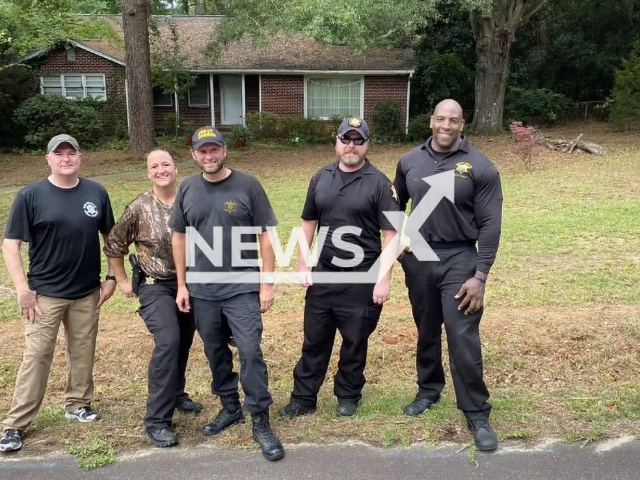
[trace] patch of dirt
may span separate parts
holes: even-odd
[[[481,325],[486,381],[497,405],[492,419],[499,432],[526,431],[535,439],[589,429],[591,423],[567,404],[575,399],[604,397],[626,387],[637,392],[640,364],[636,351],[640,335],[640,314],[634,305],[594,305],[582,308],[488,308]],[[377,445],[386,444],[385,435],[397,434],[398,440],[416,442],[425,437],[425,428],[431,440],[469,441],[461,415],[457,412],[449,376],[439,417],[411,419],[401,414],[402,405],[413,397],[415,381],[415,332],[409,306],[386,305],[378,328],[370,340],[363,404],[376,404],[381,411],[359,415],[351,419],[337,419],[333,414],[332,379],[337,367],[338,339],[326,381],[321,392],[318,414],[291,421],[276,419],[275,410],[287,402],[292,383],[292,370],[299,357],[302,338],[302,310],[265,315],[263,350],[269,368],[275,426],[285,444],[302,442],[329,443],[344,440],[359,440]],[[95,371],[95,406],[103,413],[103,421],[91,426],[61,422],[56,427],[35,424],[28,433],[24,453],[30,455],[65,449],[68,441],[78,442],[98,433],[116,445],[120,453],[147,447],[143,434],[142,420],[145,412],[147,368],[153,346],[152,337],[136,315],[103,316],[100,325]],[[254,448],[249,422],[212,439],[204,439],[200,428],[216,414],[219,404],[210,392],[211,374],[202,350],[202,343],[196,335],[187,374],[187,392],[205,404],[205,411],[197,417],[176,414],[175,421],[182,445],[191,446],[211,441],[226,447]],[[10,405],[16,373],[22,358],[23,335],[21,320],[0,323],[0,362],[4,382],[0,382],[0,412],[4,417]],[[64,339],[61,328],[44,405],[54,409],[62,408],[66,381]],[[633,418],[622,415],[613,417],[615,433],[634,431]],[[634,407],[625,403],[638,400],[637,395],[616,400],[613,408],[623,410]],[[443,358],[448,372],[446,339]]]

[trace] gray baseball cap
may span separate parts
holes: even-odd
[[[79,151],[80,149],[79,145],[75,138],[69,135],[65,134],[61,134],[53,137],[49,142],[47,148],[47,155],[59,147],[63,143],[67,143],[71,145],[75,150]]]
[[[348,117],[343,120],[338,129],[337,133],[341,136],[352,130],[358,132],[365,140],[369,140],[369,129],[368,125],[366,121],[358,117]]]

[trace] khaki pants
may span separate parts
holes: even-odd
[[[67,383],[65,395],[65,411],[70,412],[80,407],[90,405],[93,392],[93,368],[98,327],[98,311],[96,307],[99,297],[99,289],[85,297],[74,301],[38,295],[37,300],[44,317],[36,316],[35,321],[25,323],[25,345],[23,361],[17,375],[15,390],[11,409],[2,424],[4,428],[25,429],[30,426],[40,409],[46,388],[60,323],[64,324],[66,343],[66,361]]]

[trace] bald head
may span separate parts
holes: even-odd
[[[438,115],[438,113],[443,112],[447,112],[454,113],[460,117],[458,118],[463,118],[463,111],[461,105],[456,101],[452,99],[445,99],[436,105],[434,112],[434,116]]]
[[[449,152],[457,149],[461,141],[461,133],[464,125],[464,121],[462,108],[459,103],[451,99],[447,99],[442,101],[437,105],[431,118],[430,123],[433,133],[431,144],[432,148],[436,151],[443,152]]]

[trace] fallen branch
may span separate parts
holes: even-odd
[[[561,151],[567,153],[572,153],[576,150],[595,155],[605,155],[606,153],[605,149],[600,145],[589,142],[585,142],[581,140],[583,134],[580,134],[576,139],[569,141],[562,139],[553,140],[545,137],[541,137],[541,144],[547,148],[552,150]]]

